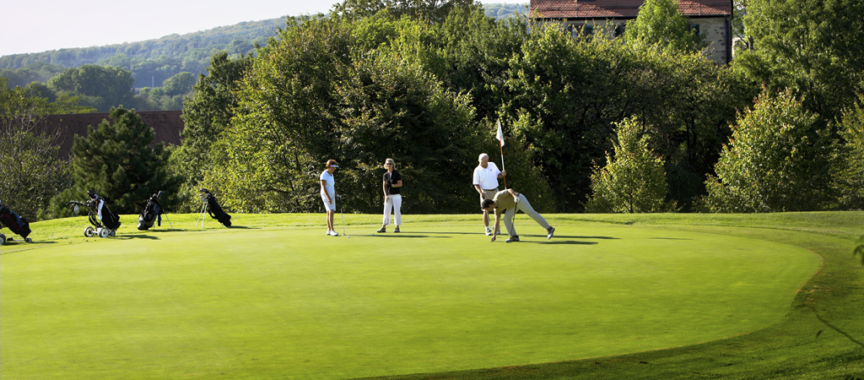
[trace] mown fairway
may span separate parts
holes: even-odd
[[[133,217],[127,215],[116,239],[86,239],[79,235],[86,223],[82,218],[34,224],[34,245],[14,244],[2,246],[1,374],[4,379],[95,378],[346,378],[477,369],[611,356],[715,341],[783,324],[800,288],[819,270],[823,260],[817,253],[794,244],[764,238],[760,228],[695,227],[690,224],[729,224],[729,217],[657,215],[649,222],[605,216],[603,221],[638,222],[634,225],[590,222],[563,215],[548,218],[558,230],[554,239],[547,241],[540,228],[523,216],[516,222],[524,241],[517,244],[489,243],[472,216],[431,216],[411,218],[400,234],[372,234],[377,216],[348,215],[350,239],[325,237],[318,215],[237,215],[235,224],[248,228],[223,229],[210,220],[204,232],[193,229],[194,215],[171,215],[175,229],[157,228],[144,234],[134,230]],[[793,220],[782,222],[786,228],[801,228]],[[731,224],[753,222],[743,216]]]

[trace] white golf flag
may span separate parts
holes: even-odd
[[[501,126],[500,119],[498,119],[497,124],[497,134],[496,138],[500,141],[500,144],[503,148],[504,142],[504,138]]]

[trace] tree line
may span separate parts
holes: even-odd
[[[601,30],[589,35],[568,33],[561,23],[536,23],[528,18],[489,19],[480,4],[472,2],[346,0],[329,16],[292,20],[254,54],[233,57],[223,52],[212,57],[207,76],[200,76],[185,104],[183,145],[158,154],[170,174],[179,176],[173,201],[179,210],[194,210],[194,190],[202,186],[218,192],[228,208],[240,212],[320,212],[317,178],[327,158],[340,160],[337,182],[348,210],[378,213],[383,158],[394,157],[406,182],[406,213],[474,212],[478,208],[469,180],[478,153],[484,152],[501,162],[493,132],[499,118],[505,129],[508,184],[531,196],[533,206],[542,212],[650,212],[673,211],[749,212],[860,209],[862,201],[864,122],[861,109],[864,58],[857,54],[864,37],[857,19],[864,11],[855,1],[833,3],[831,7],[778,6],[769,0],[749,0],[743,24],[754,49],[741,51],[731,65],[719,66],[703,57],[705,46],[689,28],[672,0],[648,0],[621,39]],[[793,12],[797,22],[787,22]]]
[[[8,55],[0,57],[0,75],[8,79],[7,85],[24,87],[36,81],[45,83],[65,69],[91,64],[116,67],[131,71],[136,88],[155,87],[167,79],[182,72],[188,72],[194,75],[206,74],[212,53],[224,51],[237,57],[255,51],[255,46],[266,44],[267,39],[276,35],[279,29],[285,25],[286,17],[265,20],[245,22],[182,35],[175,34],[151,40],[95,47],[63,49],[38,53]],[[493,18],[511,17],[518,12],[524,13],[527,4],[502,4],[484,4],[486,15]],[[303,20],[300,16],[294,20]]]

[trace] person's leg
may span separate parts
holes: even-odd
[[[527,199],[524,195],[520,194],[519,199],[517,203],[515,208],[523,212],[529,216],[533,219],[541,226],[545,229],[548,230],[550,227],[549,223],[538,213],[534,210]],[[515,209],[514,212],[515,215]]]
[[[325,211],[326,213],[325,218],[327,226],[327,231],[328,233],[333,230],[332,228],[332,224],[330,215],[331,209],[331,205],[328,201],[326,196],[322,191],[321,196],[322,200],[325,206]]]
[[[485,190],[484,189],[485,199],[494,199],[494,198],[497,193],[497,189],[494,189],[490,190],[487,191]],[[486,224],[487,230],[488,232],[489,230],[490,232],[488,223]],[[495,232],[500,235],[500,227],[499,230]],[[486,215],[488,222],[488,212]]]
[[[401,224],[401,208],[402,200],[401,195],[391,195],[391,201],[393,206],[393,210],[395,215],[395,222],[397,229]]]
[[[483,217],[483,222],[486,229],[488,236],[489,226],[489,214],[486,210],[482,211]],[[484,200],[484,199],[481,195],[480,200],[480,204],[482,209],[482,204]]]
[[[516,207],[511,207],[506,210],[503,217],[503,221],[506,229],[510,237],[519,237],[515,230],[515,227],[513,223],[513,219],[516,213]]]
[[[384,203],[384,213],[383,217],[382,226],[386,226],[390,224],[391,208],[392,210],[393,204],[393,196],[391,195]]]

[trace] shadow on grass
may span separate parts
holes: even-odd
[[[27,243],[22,239],[17,239],[13,240],[7,240],[4,246],[25,245],[33,245],[52,244],[56,244],[56,242],[54,241],[39,241],[35,240],[31,243]]]
[[[520,240],[519,244],[520,243],[544,244],[553,245],[596,245],[600,243],[596,242],[588,242],[582,241],[564,240],[566,241],[558,240],[536,241],[524,240]]]
[[[692,240],[694,239],[680,238],[672,238],[658,237],[650,238],[650,239],[659,240]]]
[[[380,234],[372,236],[368,236],[370,237],[395,238],[452,238],[449,236],[439,236],[417,235],[413,235],[403,234],[398,234],[386,235]]]
[[[120,240],[143,239],[156,240],[160,240],[158,237],[146,235],[121,235],[123,236],[119,236],[113,237]]]

